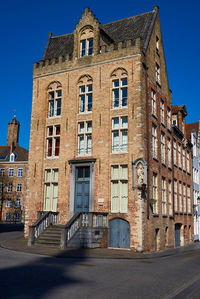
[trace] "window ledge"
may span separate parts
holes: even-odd
[[[177,211],[175,211],[175,214],[178,215],[180,213]]]
[[[114,108],[113,106],[111,109],[111,111],[122,110],[123,109],[127,109],[128,108],[128,104],[127,106],[119,107]]]
[[[82,115],[91,114],[93,112],[91,111],[86,111],[84,112],[78,112],[78,115]]]
[[[153,161],[154,160],[157,162],[159,162],[157,158],[155,157],[153,157]]]
[[[168,216],[165,214],[162,215],[163,218],[167,218]]]
[[[116,155],[123,154],[127,154],[129,152],[127,151],[125,152],[111,152],[111,154],[118,154]]]
[[[47,120],[50,119],[57,119],[61,118],[61,115],[57,116],[55,116],[49,117],[48,115]]]
[[[165,162],[162,162],[162,164],[165,168],[166,166]]]
[[[58,156],[53,156],[51,157],[47,157],[44,159],[48,160],[57,159],[60,157]]]
[[[187,170],[183,169],[183,172],[186,173],[186,171]]]
[[[182,171],[182,167],[178,167],[180,168],[178,169]]]
[[[171,172],[172,170],[171,166],[168,166],[168,168]]]
[[[191,173],[187,172],[187,174],[191,176]]]
[[[192,216],[192,213],[188,213],[188,216]]]
[[[161,88],[161,83],[157,81],[156,80],[156,84]]]
[[[152,117],[154,117],[157,121],[158,119],[158,117],[154,114],[152,112]]]
[[[169,217],[170,219],[174,219],[174,216],[170,215]]]
[[[183,212],[178,213],[181,215],[183,215]]]
[[[154,212],[153,217],[157,218],[158,216],[159,218],[159,214],[155,213]]]
[[[174,165],[177,169],[179,167],[174,163]]]
[[[169,128],[166,129],[169,131],[170,135],[171,133],[171,129]]]
[[[161,124],[165,129],[166,127],[166,126],[162,121]]]

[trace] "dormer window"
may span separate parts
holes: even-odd
[[[88,56],[93,54],[93,38],[89,38],[91,39],[87,39],[81,40],[80,51],[80,55],[81,57]]]
[[[10,162],[14,162],[15,156],[13,152],[10,156]]]

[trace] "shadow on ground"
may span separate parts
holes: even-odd
[[[24,224],[0,224],[0,233],[5,232],[21,231],[25,230],[24,229]]]
[[[38,258],[33,262],[28,264],[2,269],[0,271],[0,288],[1,298],[7,299],[16,298],[22,298],[26,299],[33,298],[43,298],[49,295],[58,288],[64,288],[76,285],[85,282],[83,280],[81,281],[72,275],[71,270],[75,264],[84,265],[82,264],[85,259],[85,255],[84,250],[81,250],[82,256],[80,256],[80,250],[79,253],[79,258],[73,259],[72,258],[66,259],[62,258],[64,253],[57,254],[52,258],[46,257]],[[73,255],[75,252],[73,249]]]

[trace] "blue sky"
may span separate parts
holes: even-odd
[[[196,0],[185,1],[173,0],[154,1],[148,0],[139,1],[127,0],[122,1],[116,0],[102,1],[92,0],[87,1],[81,0],[68,1],[60,0],[33,0],[9,0],[5,1],[1,1],[0,12],[0,54],[1,60],[0,83],[1,90],[0,99],[1,103],[0,116],[0,145],[6,145],[7,131],[7,124],[14,114],[14,110],[16,110],[16,115],[21,124],[20,131],[20,145],[28,149],[29,145],[29,137],[31,114],[32,90],[32,72],[33,62],[41,60],[48,36],[48,32],[52,32],[54,36],[72,32],[76,24],[87,6],[91,9],[101,23],[105,23],[153,10],[154,4],[159,6],[159,11],[170,87],[173,93],[173,104],[185,104],[188,112],[187,123],[192,122],[197,122],[200,118],[199,91],[200,79],[199,70],[200,36],[199,32],[200,28],[199,19],[200,1]]]

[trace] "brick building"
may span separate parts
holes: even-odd
[[[20,124],[14,115],[12,120],[8,123],[7,144],[6,146],[0,146],[0,201],[1,205],[0,216],[0,222],[15,223],[24,222],[24,206],[26,186],[26,182],[28,161],[28,151],[25,149],[19,146],[18,142],[19,138],[19,130]]]
[[[199,122],[186,124],[186,135],[187,137],[191,142],[193,146],[192,151],[192,164],[193,184],[193,194],[194,214],[194,241],[199,241],[200,239],[200,175],[199,177],[200,171],[200,120]]]
[[[28,191],[26,206],[25,236],[28,236],[29,228],[37,219],[38,211],[58,211],[60,224],[72,223],[77,212],[101,216],[100,213],[108,213],[108,235],[104,234],[104,246],[126,248],[137,250],[151,251],[186,243],[192,240],[193,221],[191,216],[192,210],[189,193],[184,198],[187,203],[186,212],[174,211],[174,183],[175,179],[181,182],[181,187],[191,188],[191,175],[179,168],[175,170],[173,160],[173,139],[185,147],[191,161],[191,146],[184,138],[184,113],[174,112],[183,127],[172,125],[172,98],[168,83],[159,17],[158,6],[153,11],[102,25],[87,7],[73,33],[54,37],[50,34],[42,59],[39,63],[34,63],[33,76],[33,93],[29,161]],[[181,121],[179,115],[183,116]]]

